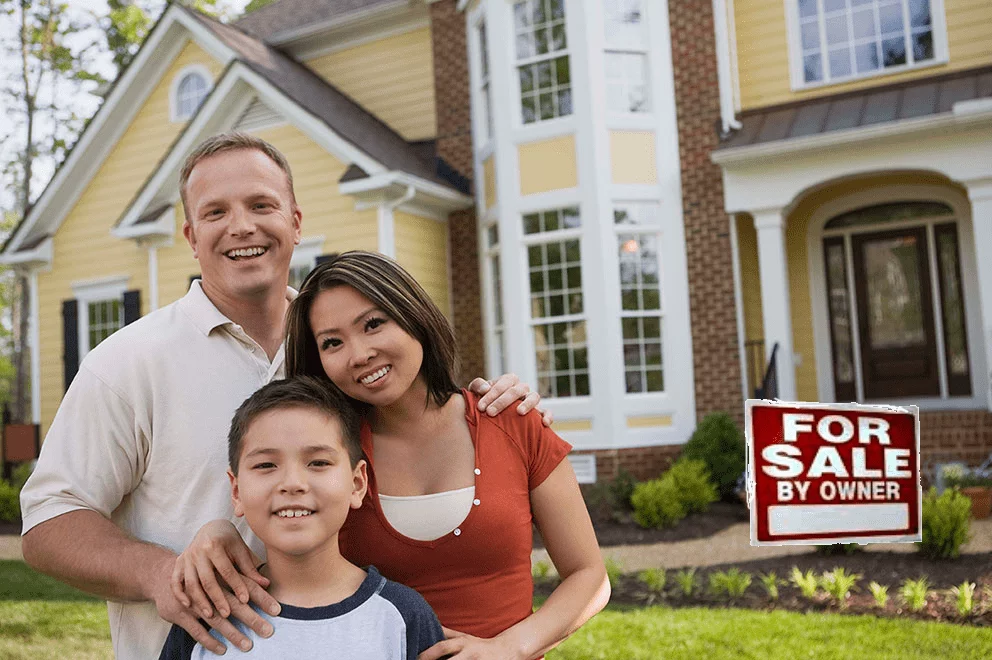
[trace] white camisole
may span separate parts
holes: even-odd
[[[432,541],[442,537],[456,529],[466,518],[474,503],[475,485],[465,488],[419,496],[392,496],[379,494],[380,506],[387,521],[397,532],[411,539],[422,541]]]

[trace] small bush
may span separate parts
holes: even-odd
[[[700,460],[704,461],[710,473],[710,477],[717,488],[720,498],[731,498],[738,479],[745,468],[745,444],[743,435],[731,416],[725,413],[714,413],[706,416],[699,424],[691,437],[682,450],[681,457],[688,460]]]
[[[715,595],[719,596],[724,594],[732,598],[738,598],[743,595],[752,582],[752,577],[750,573],[740,571],[738,568],[734,567],[726,571],[717,571],[709,575],[709,583],[710,591]]]
[[[804,573],[798,568],[794,566],[791,573],[790,578],[791,582],[798,588],[803,596],[808,599],[813,599],[816,595],[819,585],[819,581],[812,569]]]
[[[976,588],[976,583],[966,581],[960,585],[951,588],[951,593],[955,600],[955,606],[958,612],[962,616],[967,616],[971,614],[974,608],[974,595]]]
[[[532,565],[532,576],[535,581],[538,582],[545,580],[549,575],[551,566],[547,561],[539,560]]]
[[[637,483],[636,479],[624,468],[620,468],[617,473],[617,476],[609,483],[608,487],[611,501],[614,507],[620,509],[629,511],[633,509],[631,499]]]
[[[16,522],[20,517],[20,506],[19,501],[20,489],[16,487],[4,480],[0,479],[0,521],[11,522]]]
[[[25,462],[20,464],[12,470],[10,482],[19,492],[22,489],[27,480],[30,476],[33,470],[33,466],[32,462]]]
[[[922,542],[916,544],[920,553],[931,559],[955,558],[959,556],[961,547],[967,542],[969,535],[971,508],[971,500],[955,489],[948,489],[938,496],[935,489],[931,488],[924,498],[922,516]]]
[[[877,606],[884,609],[886,607],[888,600],[888,587],[873,580],[869,585],[869,590],[874,599]]]
[[[647,528],[661,528],[671,526],[683,519],[687,514],[686,508],[678,491],[676,483],[672,479],[663,477],[657,479],[637,484],[635,488],[631,499],[634,507],[634,520],[641,526]]]
[[[698,585],[698,581],[695,568],[691,568],[678,571],[675,575],[675,579],[683,595],[690,596],[696,591]]]
[[[706,465],[703,461],[681,459],[674,464],[663,477],[668,477],[674,481],[684,505],[688,513],[698,513],[705,512],[710,504],[720,499],[717,490],[711,480]]]
[[[830,572],[824,572],[821,578],[821,584],[823,588],[838,604],[842,608],[846,608],[847,604],[847,600],[851,591],[862,576],[859,574],[847,574],[843,567],[838,567]]]
[[[758,575],[761,583],[765,590],[768,597],[771,601],[776,601],[779,597],[779,585],[784,583],[779,579],[774,571],[768,572],[770,573]]]
[[[650,592],[658,594],[664,591],[667,581],[667,572],[663,569],[652,568],[641,571],[638,575],[638,580],[647,587]]]
[[[913,612],[917,612],[921,610],[925,607],[929,588],[929,583],[926,577],[922,577],[917,580],[913,580],[907,579],[902,585],[899,592],[900,597],[903,603]]]
[[[610,556],[605,559],[605,567],[610,585],[611,585],[611,589],[616,589],[622,576],[624,571],[622,563],[611,556]]]

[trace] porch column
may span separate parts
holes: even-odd
[[[752,211],[757,236],[766,364],[776,343],[778,344],[777,360],[777,371],[778,397],[783,400],[795,400],[797,395],[795,377],[788,273],[784,231],[785,220],[782,208],[771,208]]]
[[[971,205],[978,278],[983,331],[983,341],[979,344],[984,348],[985,354],[986,369],[990,371],[988,375],[989,385],[986,390],[986,405],[992,412],[992,261],[986,251],[992,246],[992,177],[964,182]]]

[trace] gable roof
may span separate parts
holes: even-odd
[[[366,13],[371,9],[388,6],[407,6],[411,4],[411,0],[277,0],[276,2],[248,14],[234,23],[240,30],[267,41],[281,41],[281,36],[291,35],[307,28],[321,26],[333,22],[347,20],[350,16]]]

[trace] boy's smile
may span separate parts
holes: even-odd
[[[245,517],[250,527],[265,545],[270,558],[275,553],[296,557],[302,557],[331,548],[337,552],[337,535],[350,509],[359,507],[365,494],[367,480],[364,460],[352,469],[347,450],[342,442],[340,422],[322,412],[301,406],[273,409],[258,415],[251,423],[243,439],[238,475],[229,474],[232,482],[232,497],[236,515]]]

